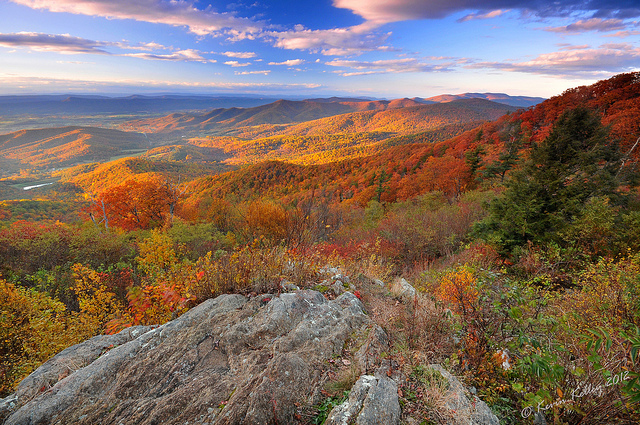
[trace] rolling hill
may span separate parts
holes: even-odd
[[[63,127],[32,130],[23,130],[0,136],[0,156],[3,166],[12,167],[22,166],[26,168],[59,168],[83,162],[98,161],[107,161],[111,158],[125,154],[132,154],[136,151],[142,151],[149,147],[148,141],[144,134],[92,127]]]

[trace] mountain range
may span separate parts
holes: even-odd
[[[224,161],[235,164],[250,163],[265,159],[282,159],[303,163],[318,163],[361,156],[375,151],[374,146],[389,138],[422,132],[427,140],[437,141],[454,136],[487,120],[494,120],[506,113],[514,111],[513,107],[481,99],[463,99],[446,103],[422,104],[412,99],[400,99],[389,101],[331,99],[327,101],[294,101],[282,100],[251,108],[218,108],[203,114],[175,113],[163,117],[129,121],[121,125],[121,130],[92,127],[75,126],[22,130],[0,136],[0,166],[4,175],[19,168],[32,167],[40,169],[65,167],[85,162],[104,162],[119,156],[137,154],[147,149],[176,144],[174,148],[155,149],[147,155],[153,158],[179,158],[198,162]]]
[[[242,108],[250,108],[274,102],[277,98],[271,97],[175,95],[135,95],[120,97],[93,95],[57,95],[0,96],[0,116],[14,117],[21,115],[66,115],[153,113],[162,113],[237,107]],[[358,103],[364,105],[371,102],[368,110],[380,108],[382,104],[390,104],[407,103],[411,100],[416,104],[437,103],[460,99],[481,98],[518,107],[532,106],[545,99],[540,98],[491,93],[466,93],[457,95],[445,95],[426,98],[401,99],[388,101],[365,98],[336,97],[307,99],[313,103],[336,103],[349,104]]]

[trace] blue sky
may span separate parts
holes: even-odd
[[[569,0],[542,1],[532,0],[348,0],[296,1],[236,0],[214,1],[154,0],[0,0],[0,94],[69,93],[113,93],[124,94],[165,92],[215,94],[305,95],[316,96],[341,95],[391,98],[479,92],[504,92],[514,95],[551,97],[569,88],[594,82],[621,72],[640,70],[640,0]]]

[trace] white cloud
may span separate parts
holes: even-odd
[[[201,56],[200,52],[190,49],[186,49],[167,54],[136,53],[131,53],[121,54],[118,56],[123,56],[151,60],[181,61],[193,61],[205,63],[215,63],[215,60],[208,60]]]
[[[302,64],[306,62],[305,61],[301,59],[291,59],[293,60],[288,60],[281,62],[269,62],[268,65],[276,65],[293,66],[297,66]]]
[[[110,54],[104,48],[110,44],[71,36],[68,34],[48,34],[28,32],[20,32],[18,33],[0,33],[0,46],[9,47],[25,47],[37,51],[48,51],[66,54]]]
[[[171,50],[167,47],[158,43],[152,42],[147,43],[140,43],[132,45],[125,43],[118,43],[118,46],[121,47],[134,50],[148,51],[159,50]]]
[[[224,64],[233,67],[241,67],[248,66],[251,64],[249,63],[241,63],[237,61],[233,60],[235,61],[225,61]]]
[[[192,49],[178,50],[167,54],[149,53],[149,51],[156,49],[167,50],[167,48],[157,43],[147,43],[131,46],[123,42],[114,43],[90,40],[71,36],[67,34],[50,34],[21,32],[19,33],[0,33],[0,46],[9,47],[25,47],[31,50],[37,51],[54,52],[62,54],[94,54],[130,57],[147,60],[192,61],[207,63],[212,63],[217,61],[204,58],[199,51]],[[121,50],[133,50],[137,51],[144,50],[146,53],[126,53]]]
[[[265,35],[272,38],[276,47],[292,50],[308,50],[326,55],[342,56],[352,54],[359,54],[370,51],[388,51],[393,49],[384,45],[390,33],[377,33],[378,24],[365,23],[360,25],[350,27],[325,30],[312,30],[297,26],[294,30],[278,32],[266,32]]]

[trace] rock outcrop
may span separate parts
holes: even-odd
[[[322,398],[320,392],[327,378],[328,359],[341,355],[346,343],[352,338],[362,338],[357,354],[364,368],[373,368],[382,329],[375,329],[360,300],[348,291],[331,302],[316,291],[303,290],[276,296],[264,295],[250,299],[240,295],[225,295],[206,301],[175,320],[153,329],[134,328],[112,337],[98,337],[64,351],[56,356],[23,382],[13,398],[12,411],[5,425],[54,424],[250,424],[286,424],[302,422],[303,407],[317,404]],[[67,375],[57,373],[72,362]],[[389,384],[382,380],[374,389]]]
[[[295,292],[249,298],[242,295],[225,295],[205,301],[177,319],[160,326],[129,328],[116,335],[96,337],[63,351],[48,361],[21,383],[14,394],[0,401],[0,422],[5,419],[4,425],[95,424],[107,425],[202,424],[311,424],[319,411],[318,405],[326,398],[325,385],[344,372],[353,377],[347,384],[351,389],[347,400],[330,411],[326,424],[398,425],[402,416],[397,390],[406,378],[395,361],[389,358],[390,344],[388,334],[366,314],[363,303],[352,292],[343,292],[336,299],[335,294],[290,288]],[[486,405],[469,393],[460,382],[439,366],[435,367],[448,382],[446,398],[448,411],[465,412],[465,420],[454,422],[467,425],[495,425],[499,422]],[[349,278],[336,275],[335,281],[342,289]],[[398,281],[398,287],[409,293],[411,288],[408,283]],[[410,303],[411,295],[404,294]]]

